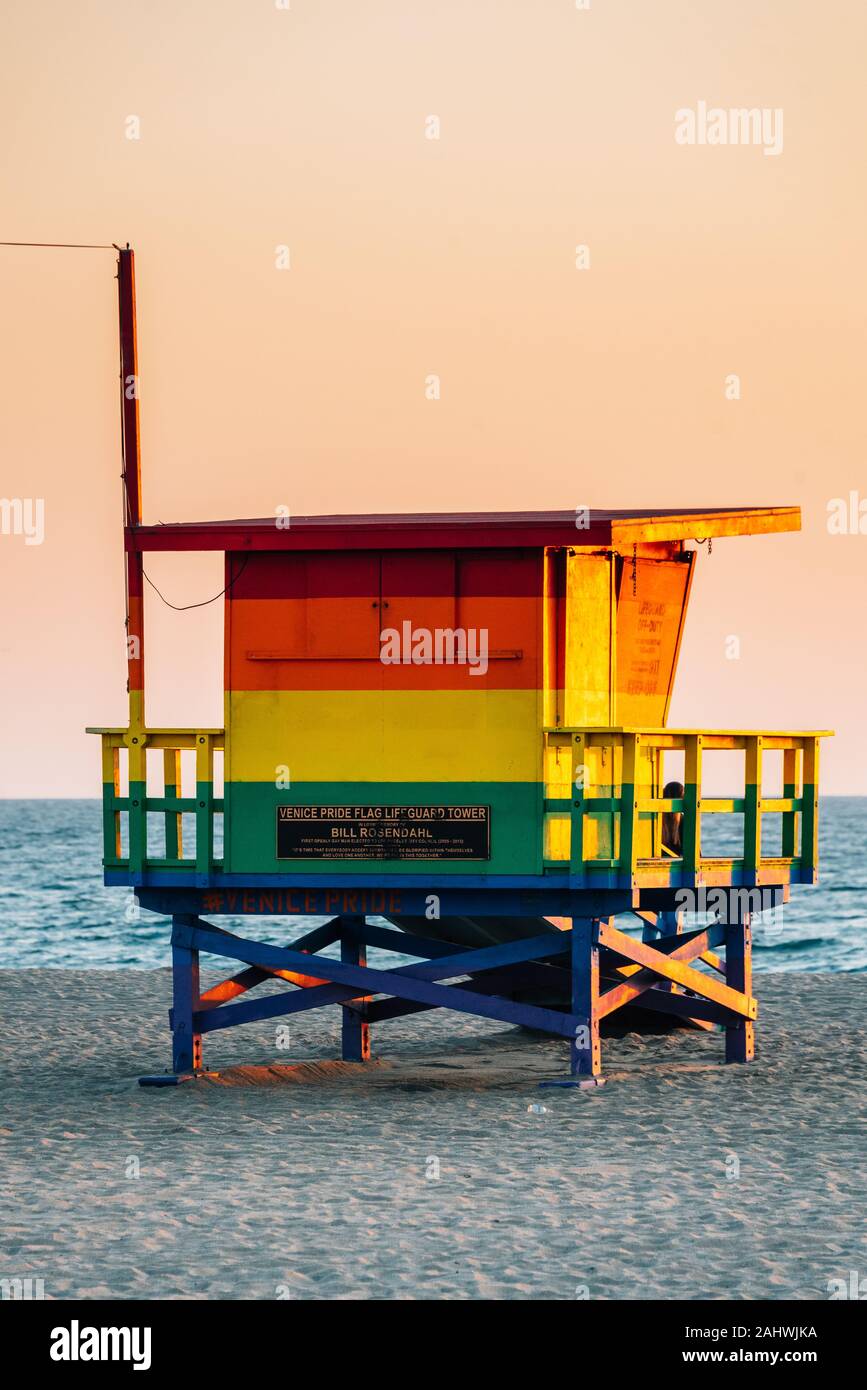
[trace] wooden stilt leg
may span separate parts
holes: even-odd
[[[363,1062],[370,1060],[369,1024],[366,1017],[367,1006],[366,1001],[342,1006],[342,1057],[344,1061]],[[341,963],[362,966],[367,964],[366,947],[352,927],[363,925],[365,919],[361,917],[343,917],[341,921]]]
[[[572,1013],[579,1021],[570,1045],[570,1071],[573,1076],[598,1076],[601,1071],[601,1054],[598,1011],[599,985],[599,949],[594,934],[594,921],[588,918],[573,918],[571,963],[572,981]]]
[[[193,1031],[193,1014],[199,1007],[199,951],[174,944],[172,948],[173,971],[172,1052],[172,1068],[175,1073],[201,1071],[202,1065],[201,1034]]]
[[[726,928],[726,983],[733,988],[748,995],[752,994],[751,929],[750,915],[739,906],[733,907],[730,897],[729,914],[737,919],[733,922],[729,921]],[[748,1062],[753,1060],[755,1052],[754,1023],[748,1019],[741,1019],[736,1023],[726,1025],[726,1062]]]

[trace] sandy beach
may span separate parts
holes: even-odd
[[[0,1276],[43,1279],[46,1298],[269,1298],[828,1299],[828,1282],[867,1269],[864,1186],[864,1101],[867,1088],[867,979],[862,975],[761,975],[757,1062],[724,1067],[721,1036],[681,1032],[608,1038],[603,1047],[607,1085],[594,1092],[538,1090],[538,1080],[565,1072],[564,1045],[494,1023],[434,1014],[383,1024],[373,1038],[377,1064],[359,1068],[337,1063],[339,1011],[292,1018],[288,1048],[278,1048],[274,1023],[208,1036],[205,1063],[223,1071],[220,1079],[153,1091],[137,1087],[137,1075],[167,1067],[169,971],[101,972],[19,970],[0,972],[0,1189],[3,1195]]]

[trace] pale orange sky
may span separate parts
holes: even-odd
[[[38,5],[8,0],[0,12],[0,240],[131,241],[137,262],[145,520],[265,515],[284,503],[292,513],[800,503],[802,535],[722,541],[699,562],[670,722],[699,727],[836,728],[824,751],[823,790],[867,794],[867,742],[864,738],[867,536],[829,536],[826,503],[855,489],[867,499],[864,396],[867,118],[863,96],[864,6],[839,0],[593,0],[585,13],[568,0],[300,0],[284,11],[268,0],[46,0]],[[99,794],[99,747],[84,725],[125,722],[115,280],[111,252],[0,250],[0,495],[45,498],[46,536],[41,547],[0,535],[1,789],[6,796]],[[148,606],[149,719],[154,723],[221,724],[221,605],[177,615],[155,602]],[[683,147],[674,142],[675,110],[698,103],[783,108],[784,149],[776,158],[755,147]],[[174,603],[194,602],[221,589],[220,557],[150,557],[148,570]],[[740,375],[742,399],[725,399],[726,374]],[[575,245],[590,246],[590,270],[575,270]],[[441,376],[441,400],[424,398],[428,374]],[[291,269],[275,270],[275,247],[289,245]],[[740,636],[741,660],[725,659],[728,635]],[[440,117],[440,140],[425,139],[427,116]],[[140,140],[126,139],[128,116],[139,116]]]

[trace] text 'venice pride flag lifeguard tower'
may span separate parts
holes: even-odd
[[[368,1059],[370,1025],[437,1006],[543,1030],[569,1040],[571,1076],[591,1084],[601,1071],[599,1023],[619,1007],[636,1004],[703,1027],[724,1025],[728,1061],[748,1061],[754,1053],[749,911],[760,889],[763,907],[786,900],[790,884],[816,882],[819,733],[671,730],[666,723],[695,556],[685,541],[799,529],[798,508],[291,518],[144,526],[141,511],[133,255],[119,255],[129,643],[129,728],[92,730],[103,737],[105,883],[132,886],[142,907],[173,916],[173,1073],[150,1083],[181,1079],[201,1070],[203,1033],[325,1005],[342,1008],[344,1058]],[[152,550],[225,552],[225,729],[153,729],[144,720],[143,559]],[[202,918],[222,915],[327,916],[328,922],[286,944],[234,936]],[[712,924],[642,942],[613,926],[614,914],[634,913],[647,923],[692,901],[697,909],[715,908]],[[744,753],[743,796],[710,800],[702,795],[702,755],[719,749]],[[708,814],[743,817],[743,843],[732,857],[706,855],[701,827]],[[200,951],[243,963],[240,972],[203,993],[198,982]],[[683,797],[663,799],[665,753],[683,757]],[[387,970],[366,965],[369,945],[411,955],[417,963]],[[763,796],[763,756],[782,762],[782,795]],[[663,844],[662,815],[683,816],[680,853]],[[239,1000],[258,984],[278,978],[288,986],[282,993]],[[183,795],[181,765],[185,750],[195,759],[195,789]],[[162,786],[148,786],[148,753],[161,754]],[[779,817],[778,842],[770,853],[762,823]],[[214,760],[223,757],[224,795],[214,795]],[[317,953],[339,941],[340,959]]]

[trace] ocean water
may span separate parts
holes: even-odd
[[[0,800],[0,968],[35,967],[151,968],[170,965],[169,919],[136,910],[131,890],[103,887],[101,805],[97,800]],[[820,885],[792,889],[791,899],[773,923],[756,922],[754,933],[754,969],[850,972],[867,970],[867,798],[825,797],[820,804]],[[722,827],[729,818],[707,817],[702,827],[705,850],[726,852]],[[270,940],[284,940],[304,930],[304,918],[284,919],[272,918],[268,923]],[[245,931],[244,919],[219,918],[220,925]],[[620,924],[627,930],[634,919],[622,918]]]

